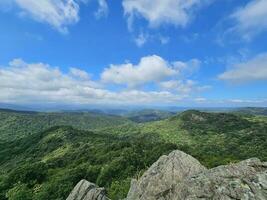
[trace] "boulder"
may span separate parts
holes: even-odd
[[[85,180],[81,180],[74,188],[68,197],[67,200],[109,200],[105,195],[105,190],[106,189],[97,187],[96,185]]]
[[[259,159],[253,158],[240,162],[236,164],[232,164],[224,166],[220,166],[206,171],[191,177],[186,178],[184,181],[178,183],[173,187],[171,191],[166,191],[165,195],[158,199],[182,200],[186,199],[191,200],[207,199],[218,200],[267,200],[267,163],[262,163]]]
[[[143,175],[139,180],[132,180],[131,185],[129,192],[127,196],[127,200],[155,200],[156,198],[172,188],[176,184],[188,177],[190,177],[196,174],[201,172],[206,171],[206,168],[200,164],[200,162],[191,156],[181,151],[176,150],[176,151],[171,152],[168,156],[164,155],[160,157],[158,161],[153,164]]]

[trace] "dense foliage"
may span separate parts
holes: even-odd
[[[72,126],[78,129],[85,130],[89,130],[93,129],[120,125],[126,123],[131,123],[125,118],[119,117],[117,116],[100,114],[87,112],[65,112],[49,113],[27,112],[7,110],[2,109],[0,112],[0,140],[12,140],[19,137],[19,138],[23,137],[46,130],[48,128],[55,126],[61,126],[63,125]]]
[[[174,149],[179,149],[196,157],[207,167],[212,167],[253,157],[257,157],[267,162],[267,117],[226,113],[209,113],[190,110],[160,121],[144,123],[131,123],[125,118],[88,113],[13,113],[1,112],[0,133],[0,200],[19,200],[45,200],[64,199],[79,180],[86,179],[106,188],[111,199],[119,199],[125,197],[128,191],[131,178],[140,176],[145,170],[163,154],[167,153]],[[7,140],[10,133],[21,136],[13,140]],[[83,131],[77,129],[90,129],[90,131]],[[52,126],[58,124],[71,126]],[[46,122],[45,118],[49,118],[49,123]]]
[[[267,160],[267,118],[258,116],[246,116],[222,113],[206,113],[192,110],[181,113],[181,114],[166,120],[147,124],[142,127],[142,133],[148,133],[153,132],[158,134],[166,141],[171,142],[176,144],[186,152],[194,156],[198,159],[205,165],[208,167],[212,167],[253,157],[257,157],[263,160]]]
[[[97,134],[93,132],[79,131],[69,127],[54,127],[46,131],[24,138],[5,145],[5,148],[0,151],[1,159],[0,168],[1,172],[0,181],[0,199],[18,200],[31,199],[41,200],[54,199],[65,199],[71,190],[79,180],[86,179],[108,189],[109,195],[112,199],[124,198],[128,191],[131,177],[137,176],[161,156],[177,148],[174,144],[162,142],[159,138],[154,135],[140,135],[119,137],[108,134]]]

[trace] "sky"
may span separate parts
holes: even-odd
[[[188,106],[192,107],[267,106],[267,0],[116,0],[0,0],[0,104],[31,105],[40,105],[123,106],[127,105],[146,106]]]

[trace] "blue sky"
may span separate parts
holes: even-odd
[[[267,106],[267,20],[267,0],[161,0],[38,0],[2,0],[0,4],[0,103],[21,104],[59,104],[82,105],[142,105],[209,106]]]

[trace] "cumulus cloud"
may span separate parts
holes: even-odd
[[[201,1],[203,0],[186,0],[188,1],[180,0],[152,0],[154,1],[148,0],[123,0],[122,4],[123,6],[125,15],[128,17],[128,24],[130,28],[133,21],[135,17],[141,16],[149,22],[150,27],[158,27],[163,24],[170,24],[183,27],[187,25],[191,19],[194,12],[199,7],[207,2],[207,0]]]
[[[248,4],[241,8],[231,15],[231,19],[232,18],[236,20],[237,24],[232,30],[236,31],[241,34],[244,39],[249,40],[254,36],[262,32],[267,30],[267,19],[266,21],[267,15],[267,1],[265,0],[253,0],[248,3]]]
[[[102,74],[101,73],[101,78],[103,82],[107,83],[124,84],[128,85],[130,87],[135,87],[147,83],[154,82],[158,82],[163,80],[166,78],[177,74],[179,70],[176,70],[172,64],[160,57],[155,55],[143,57],[137,65],[131,63],[127,63],[118,65],[110,65],[110,67],[106,68]]]
[[[245,62],[238,63],[234,65],[228,70],[218,76],[219,79],[226,81],[235,82],[239,82],[239,83],[252,81],[263,80],[267,80],[267,53],[262,53],[249,60]]]
[[[107,68],[104,71],[101,75],[101,78],[104,83],[112,83],[126,85],[130,88],[132,88],[143,85],[147,83],[154,83],[158,84],[162,86],[165,80],[173,77],[186,78],[194,73],[198,70],[201,63],[198,59],[192,59],[186,62],[180,61],[169,62],[161,57],[156,55],[151,55],[153,56],[148,56],[141,58],[139,63],[137,64],[128,63],[116,65],[111,65]],[[175,82],[171,81],[166,81],[166,83],[170,84]],[[187,85],[192,84],[188,80]]]
[[[91,80],[89,74],[86,72],[77,68],[70,68],[69,72],[63,73],[58,67],[54,67],[43,63],[27,63],[20,59],[12,60],[7,67],[0,67],[0,102],[17,103],[60,103],[83,104],[151,104],[155,103],[156,104],[173,103],[179,101],[185,97],[181,95],[174,94],[168,91],[146,91],[134,90],[134,89],[116,92],[105,89],[99,86],[99,84]]]

